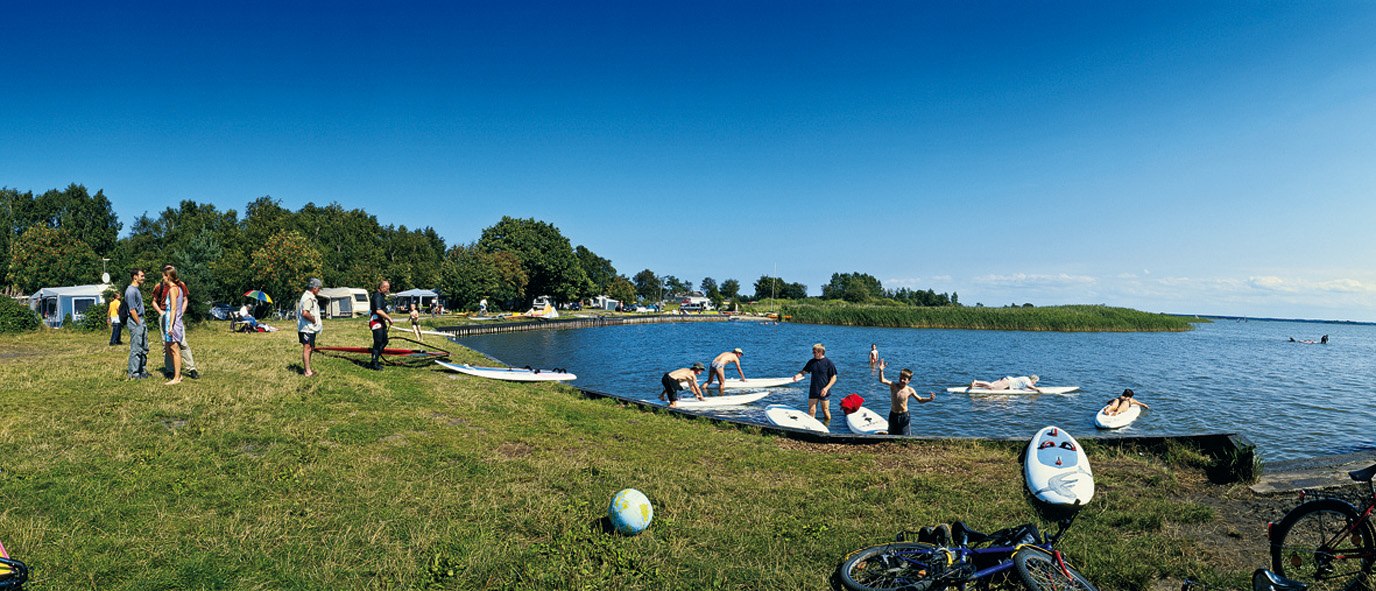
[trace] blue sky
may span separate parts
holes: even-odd
[[[75,182],[106,191],[124,222],[188,198],[236,209],[265,194],[293,208],[312,202],[366,208],[386,223],[434,227],[452,243],[470,242],[503,214],[547,220],[630,275],[645,267],[682,278],[753,279],[772,272],[817,291],[833,272],[870,272],[886,284],[958,292],[965,303],[1103,303],[1169,312],[1376,320],[1376,258],[1368,227],[1376,221],[1376,3],[940,3],[402,3],[142,3],[133,5],[24,2],[0,7],[0,185],[37,192]]]

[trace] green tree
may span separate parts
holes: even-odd
[[[24,232],[11,244],[9,281],[21,292],[28,293],[46,287],[94,284],[100,280],[100,259],[89,246],[64,231],[41,225],[34,225]]]
[[[735,279],[727,279],[721,283],[720,289],[721,295],[726,298],[735,299],[739,297],[740,293],[740,282]]]
[[[523,266],[515,255],[506,252],[488,253],[471,246],[456,245],[447,252],[439,287],[451,306],[460,309],[474,309],[480,300],[486,298],[496,309],[515,310],[523,304],[528,279]]]
[[[591,297],[606,294],[611,284],[618,276],[617,272],[610,260],[600,257],[584,246],[580,245],[575,248],[575,254],[581,267],[589,279],[591,288],[588,292],[580,295],[584,297]]]
[[[533,219],[521,219],[505,216],[498,223],[484,230],[477,244],[478,249],[488,253],[509,252],[517,257],[528,276],[527,296],[549,295],[562,302],[572,301],[588,291],[589,278],[581,267],[568,239],[553,225]]]
[[[782,299],[801,299],[806,297],[806,286],[799,283],[788,283],[780,278],[763,275],[754,284],[755,293],[753,299],[758,300],[774,297]]]
[[[668,297],[680,296],[692,291],[692,283],[686,280],[682,280],[672,275],[668,275],[661,278],[662,283],[665,296]]]
[[[822,299],[843,299],[850,302],[857,303],[863,302],[884,297],[885,293],[880,281],[872,275],[858,272],[854,273],[834,273],[829,283],[822,288]]]
[[[623,275],[617,275],[612,281],[607,290],[607,295],[612,298],[624,304],[630,304],[636,302],[636,287],[630,280]]]
[[[644,301],[658,301],[662,295],[663,285],[659,277],[651,270],[647,268],[636,274],[633,279],[637,295]]]
[[[252,279],[258,287],[274,298],[274,305],[279,309],[287,309],[293,305],[296,297],[304,290],[308,278],[322,276],[323,257],[300,233],[293,230],[280,230],[267,239],[263,246],[252,253]]]
[[[102,256],[110,254],[114,249],[121,226],[108,198],[99,189],[95,195],[90,195],[83,185],[71,184],[63,190],[50,190],[37,197],[33,203],[29,222],[42,224],[55,229],[61,229],[70,236],[88,245],[93,251]]]
[[[201,320],[207,315],[210,304],[216,299],[216,295],[224,292],[217,280],[213,264],[223,256],[224,251],[209,229],[203,229],[201,232],[173,250],[170,262],[177,267],[179,278],[186,283],[190,294],[187,313],[192,319]]]

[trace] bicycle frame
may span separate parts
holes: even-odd
[[[940,547],[951,553],[952,563],[974,564],[976,558],[1001,557],[995,564],[969,573],[963,576],[959,582],[962,590],[966,583],[995,575],[1014,568],[1014,555],[1023,548],[1036,547],[1046,551],[1054,556],[1059,567],[1067,577],[1071,576],[1067,565],[1059,550],[1054,547],[1056,541],[1063,535],[1074,520],[1074,516],[1058,521],[1058,529],[1054,534],[1043,536],[1042,540],[1034,543],[1011,546],[997,546],[982,548],[972,548],[967,545],[951,547]],[[904,557],[905,561],[917,563]]]

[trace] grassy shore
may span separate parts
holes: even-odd
[[[959,519],[988,530],[1035,519],[1023,498],[1016,448],[1004,444],[922,443],[865,446],[815,445],[580,397],[566,386],[497,383],[428,369],[367,370],[345,359],[316,357],[314,379],[299,375],[300,349],[292,332],[232,335],[219,323],[188,331],[203,378],[174,386],[123,379],[127,347],[107,347],[105,334],[50,331],[0,338],[0,376],[8,411],[0,420],[1,541],[35,569],[35,589],[825,589],[831,571],[849,550],[890,539],[897,530]],[[1236,529],[1208,500],[1223,490],[1206,483],[1187,451],[1160,458],[1090,446],[1100,490],[1063,545],[1085,574],[1106,590],[1147,589],[1161,577],[1241,581],[1252,564],[1221,564],[1223,548],[1209,532]],[[638,538],[604,533],[598,523],[612,494],[623,487],[639,487],[655,504],[654,524]],[[369,337],[361,321],[327,321],[321,344],[364,345]],[[478,354],[450,345],[460,361],[482,361]]]
[[[1094,305],[1068,305],[1062,306],[991,308],[985,307],[921,307],[882,305],[855,305],[842,302],[829,302],[826,306],[803,303],[786,303],[780,308],[791,322],[874,327],[975,329],[994,330],[1123,332],[1144,331],[1189,331],[1199,319],[1149,313],[1131,309]]]

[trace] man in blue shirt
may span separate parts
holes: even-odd
[[[128,359],[128,377],[132,379],[143,379],[151,376],[146,371],[147,354],[149,349],[147,339],[147,331],[144,302],[140,287],[145,278],[145,272],[141,269],[133,269],[130,274],[131,282],[124,292],[125,305],[128,312],[127,328],[130,338],[130,353]]]
[[[825,357],[825,348],[823,344],[818,343],[813,346],[813,358],[806,363],[803,369],[794,376],[795,381],[799,380],[806,374],[810,374],[811,378],[808,401],[808,415],[815,417],[817,405],[820,401],[827,424],[831,421],[828,398],[830,394],[830,390],[835,383],[838,375],[835,365],[831,360]]]

